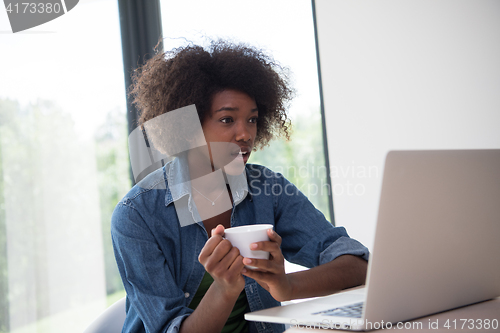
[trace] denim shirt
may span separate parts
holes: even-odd
[[[193,312],[188,306],[201,283],[205,270],[198,260],[198,256],[209,237],[201,221],[181,227],[174,204],[175,200],[188,200],[188,208],[192,205],[189,184],[174,197],[168,185],[170,179],[182,176],[183,168],[175,167],[179,162],[175,159],[151,174],[135,186],[117,205],[112,216],[111,231],[116,261],[127,294],[126,315],[123,332],[178,332],[183,320]],[[231,218],[231,227],[256,224],[273,224],[275,232],[282,237],[281,250],[286,260],[309,268],[323,264],[345,254],[356,255],[368,260],[368,249],[356,240],[350,238],[343,227],[333,227],[303,194],[292,184],[281,175],[259,165],[246,164],[247,194],[238,193],[240,201],[234,200]],[[246,294],[251,312],[281,305],[253,279],[244,276]],[[284,332],[284,325],[259,322],[249,322],[250,332],[269,333]]]

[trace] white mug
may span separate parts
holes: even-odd
[[[240,254],[244,257],[248,258],[263,259],[269,259],[269,252],[260,250],[254,251],[250,249],[250,244],[263,241],[270,241],[266,230],[274,228],[272,224],[258,224],[256,225],[251,225],[229,228],[225,230],[224,238],[230,241],[233,246],[239,249]],[[246,265],[245,267],[252,269],[256,269],[256,267]]]

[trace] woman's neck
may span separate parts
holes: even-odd
[[[206,195],[215,191],[219,191],[226,186],[225,177],[222,182],[219,174],[214,172],[213,166],[205,146],[191,150],[187,155],[187,159],[190,177],[191,182],[195,189]],[[202,151],[204,147],[206,151]]]

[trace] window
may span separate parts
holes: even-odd
[[[252,154],[249,163],[263,164],[274,171],[282,173],[291,181],[330,219],[329,204],[330,189],[326,179],[327,171],[325,166],[317,70],[313,19],[311,2],[306,0],[284,1],[269,1],[261,0],[249,2],[229,1],[224,0],[187,2],[168,0],[161,0],[164,43],[164,49],[168,50],[189,42],[204,45],[208,38],[216,39],[221,38],[249,44],[263,49],[271,54],[281,64],[291,69],[292,75],[291,80],[297,94],[289,110],[293,128],[293,134],[290,142],[279,140],[272,142],[270,147]]]
[[[117,1],[97,0],[80,3],[68,13],[43,25],[15,34],[2,34],[0,59],[3,65],[0,83],[0,332],[80,332],[107,306],[125,294],[113,255],[109,231],[110,217],[116,203],[131,187],[127,146],[126,109]],[[263,164],[283,174],[297,185],[325,215],[329,216],[328,189],[324,159],[313,25],[310,1],[305,0],[265,2],[260,0],[245,4],[232,1],[198,2],[193,12],[193,3],[165,0],[161,3],[166,50],[187,39],[197,43],[203,40],[202,36],[230,38],[264,48],[293,72],[292,82],[298,93],[290,109],[290,116],[294,129],[291,142],[277,141],[270,147],[253,155],[251,162]],[[0,10],[0,31],[11,31],[6,12]]]
[[[0,83],[0,332],[80,332],[113,300],[124,295],[112,250],[109,232],[110,215],[116,203],[130,188],[123,72],[117,2],[105,0],[80,3],[72,10],[57,19],[35,28],[14,34],[2,34],[0,59],[3,65]],[[0,30],[11,31],[6,11],[0,10]]]

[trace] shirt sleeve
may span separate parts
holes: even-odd
[[[369,250],[359,242],[349,237],[344,227],[334,227],[298,188],[280,174],[276,174],[272,187],[273,195],[276,231],[282,238],[282,253],[288,261],[311,268],[333,260],[342,255],[356,255],[368,261]]]
[[[171,333],[179,331],[181,322],[194,311],[184,305],[185,299],[184,292],[176,285],[171,268],[167,263],[166,256],[161,250],[153,234],[137,210],[124,201],[116,207],[112,217],[111,232],[116,261],[130,304],[124,329],[141,326],[140,320],[146,332],[166,332]],[[128,315],[131,310],[136,315]]]

